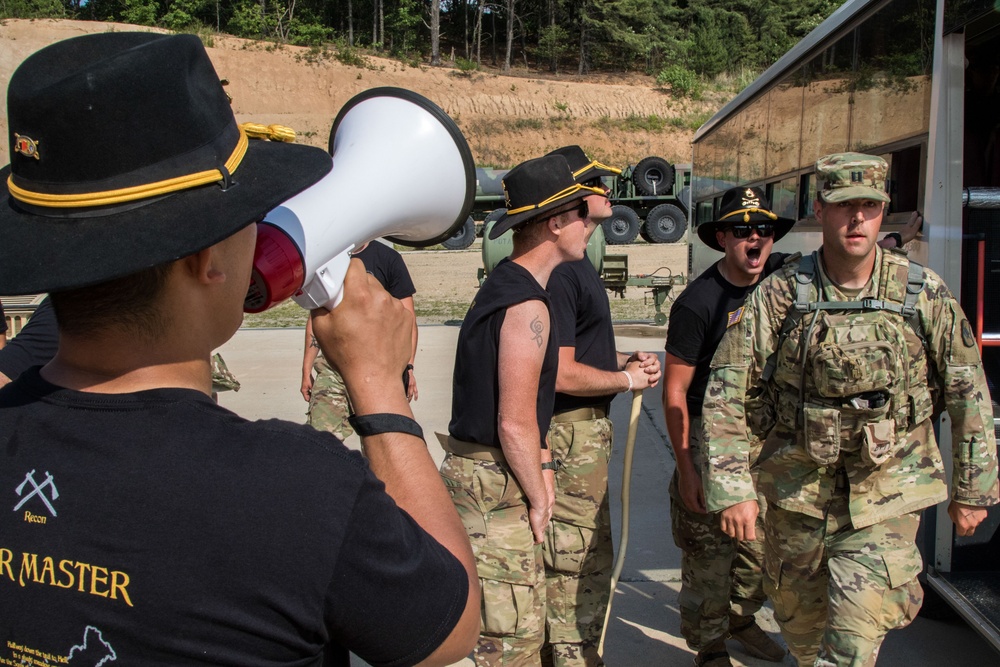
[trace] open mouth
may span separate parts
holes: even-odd
[[[758,247],[752,247],[747,249],[746,253],[748,261],[751,266],[756,266],[759,264],[761,255],[761,249]]]

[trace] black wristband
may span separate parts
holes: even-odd
[[[885,235],[885,238],[891,238],[895,239],[896,244],[895,248],[903,248],[903,243],[902,238],[900,233],[896,232],[890,232]]]
[[[398,432],[413,435],[419,438],[424,439],[423,430],[416,421],[408,417],[393,413],[377,413],[359,416],[351,415],[348,419],[350,424],[361,437],[378,435],[383,433]]]
[[[555,471],[558,470],[558,463],[554,461],[547,462],[541,462],[541,470],[551,470]]]

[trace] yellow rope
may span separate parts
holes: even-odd
[[[605,193],[603,189],[589,187],[578,184],[574,184],[539,203],[508,210],[506,215],[514,215],[543,207],[549,204],[566,198],[581,190],[586,190],[603,196]]]
[[[767,210],[758,208],[747,208],[734,211],[725,215],[720,218],[720,221],[735,215],[743,214],[743,222],[750,223],[750,213],[757,213],[762,214],[772,220],[777,220],[778,216],[775,214]]]
[[[20,187],[14,184],[12,175],[8,177],[8,188],[12,197],[26,204],[49,208],[68,208],[102,206],[139,200],[197,187],[224,180],[222,172],[216,168],[191,174],[146,184],[113,190],[75,194],[51,194],[34,192]],[[236,171],[246,153],[248,145],[247,134],[240,127],[240,137],[233,152],[224,165],[230,175]]]
[[[603,164],[595,160],[589,164],[578,170],[573,173],[574,178],[579,177],[582,173],[591,168],[596,168],[610,171],[617,175],[622,173],[621,169]]]

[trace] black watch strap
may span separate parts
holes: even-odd
[[[557,462],[553,461],[546,462],[541,462],[541,470],[551,470],[555,471],[558,470],[558,466]]]
[[[392,413],[377,413],[361,416],[351,415],[347,420],[360,437],[379,435],[384,433],[395,432],[410,434],[422,439],[424,438],[422,429],[416,421],[403,415]]]

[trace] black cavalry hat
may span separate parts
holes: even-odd
[[[552,151],[546,155],[563,155],[566,159],[577,183],[584,183],[594,178],[621,174],[621,169],[609,166],[588,158],[580,146],[572,145],[559,148]]]
[[[251,141],[237,124],[222,85],[198,36],[127,33],[92,34],[55,43],[28,57],[13,74],[7,90],[11,164],[0,171],[0,294],[19,294],[70,289],[99,283],[192,254],[229,236],[323,177],[333,165],[329,154],[318,148],[265,141]]]
[[[697,232],[700,239],[711,248],[720,252],[725,252],[716,240],[716,232],[735,225],[772,223],[775,228],[773,240],[776,242],[789,232],[795,221],[791,219],[778,216],[771,211],[769,201],[760,187],[743,187],[730,188],[723,194],[720,206],[719,216],[717,220],[703,222],[698,225]]]
[[[564,156],[552,154],[528,160],[511,169],[501,180],[505,196],[506,211],[492,227],[489,238],[495,240],[508,230],[540,217],[549,212],[592,194],[605,194],[603,190],[583,186],[577,183]]]

